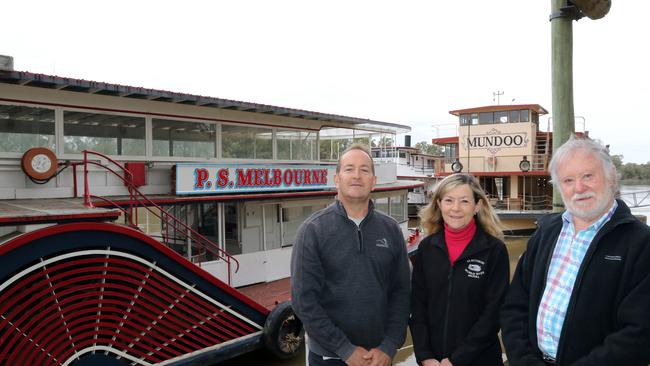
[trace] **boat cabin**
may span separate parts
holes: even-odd
[[[458,118],[455,136],[433,138],[432,142],[444,148],[444,162],[436,172],[436,176],[444,177],[454,172],[470,173],[477,177],[488,194],[492,203],[496,208],[506,210],[549,210],[552,204],[552,190],[548,170],[552,147],[552,134],[548,127],[540,130],[540,117],[548,113],[543,107],[537,104],[522,104],[518,105],[495,105],[455,110],[448,112]]]
[[[0,182],[0,238],[9,238],[40,228],[66,222],[109,220],[130,225],[160,241],[221,279],[231,278],[234,287],[289,277],[289,259],[297,228],[309,215],[333,202],[336,193],[333,178],[338,155],[354,141],[374,145],[410,130],[407,125],[225,99],[10,70],[0,71]],[[381,156],[375,161],[378,184],[372,196],[378,209],[395,218],[407,233],[407,192],[422,183],[399,180],[396,173],[396,157]],[[217,254],[203,250],[186,233],[197,232],[239,262],[239,270],[232,274]],[[115,163],[129,171],[121,178],[112,173],[121,172]],[[173,226],[167,213],[181,222]],[[145,197],[134,198],[134,188]]]

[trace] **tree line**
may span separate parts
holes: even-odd
[[[646,181],[650,180],[650,162],[642,164],[632,163],[623,163],[623,155],[613,155],[612,159],[615,166],[619,175],[619,179],[624,180],[642,180]]]

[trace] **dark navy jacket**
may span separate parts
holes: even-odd
[[[508,287],[509,277],[509,262],[506,247],[502,241],[489,235],[478,226],[474,237],[452,266],[450,262],[444,238],[444,230],[425,238],[419,246],[415,262],[412,279],[411,317],[410,326],[417,362],[430,358],[440,360],[448,357],[454,366],[475,365],[479,366],[502,365],[502,353],[498,337],[498,319],[500,307]]]
[[[609,221],[599,231],[592,242],[580,267],[568,307],[559,342],[556,364],[594,366],[604,365],[647,366],[650,362],[650,228],[635,218],[623,201],[618,200],[618,207]],[[551,214],[540,220],[538,229],[531,238],[526,251],[519,262],[501,313],[502,335],[510,366],[527,365],[544,365],[537,344],[536,321],[539,304],[544,290],[550,259],[562,227],[561,214]]]

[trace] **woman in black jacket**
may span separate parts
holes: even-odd
[[[417,361],[424,366],[503,365],[499,336],[498,312],[509,283],[509,263],[507,251],[503,241],[502,226],[476,179],[467,174],[453,174],[439,183],[429,204],[420,213],[422,224],[429,235],[419,245],[413,271],[410,327]]]

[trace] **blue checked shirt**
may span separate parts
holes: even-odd
[[[567,210],[562,214],[563,225],[552,256],[548,272],[546,284],[538,311],[536,324],[537,328],[538,346],[541,352],[554,358],[556,357],[561,332],[567,309],[580,266],[589,247],[596,234],[611,217],[618,205],[615,200],[610,210],[594,223],[585,229],[576,233],[574,232],[573,217]]]

